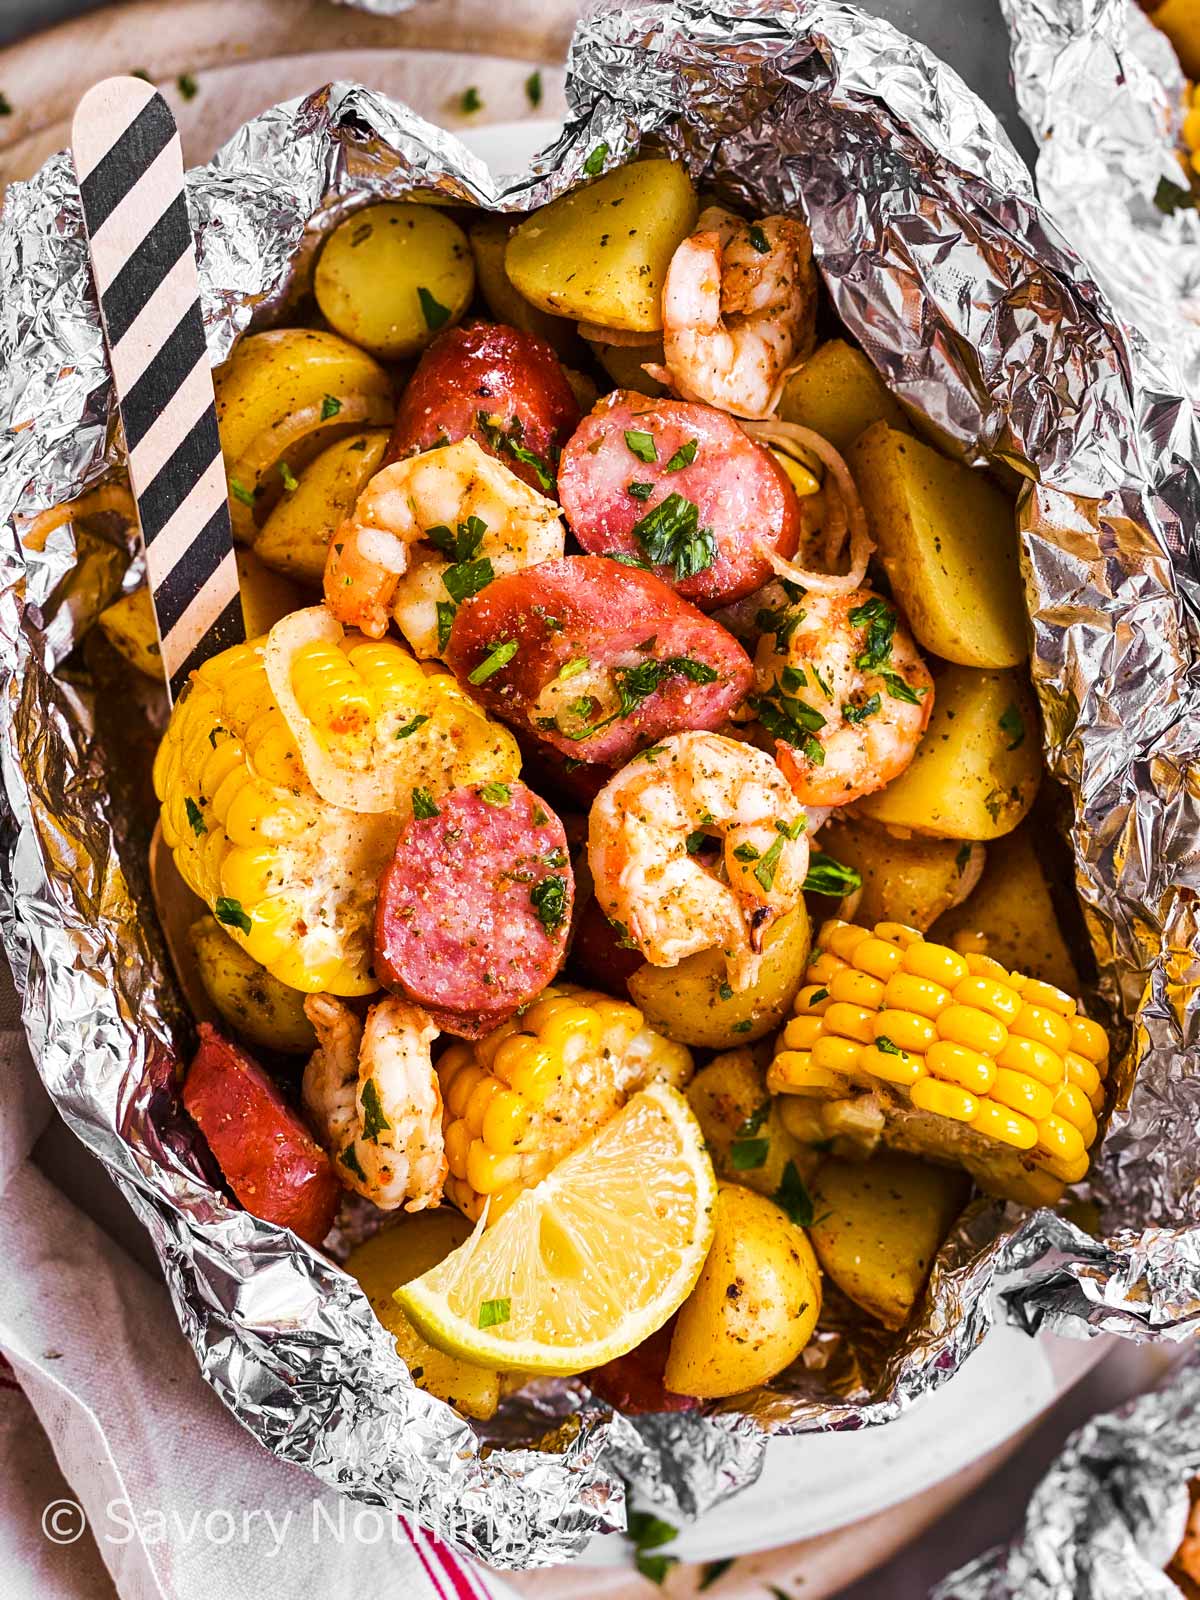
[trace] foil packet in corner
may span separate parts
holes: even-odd
[[[557,142],[503,188],[449,135],[364,87],[337,83],[257,117],[188,180],[212,361],[302,289],[313,241],[358,200],[420,191],[499,210],[522,211],[567,191],[595,167],[657,148],[684,160],[696,181],[748,208],[804,213],[832,304],[897,394],[965,462],[994,464],[1020,479],[1023,562],[1049,769],[1071,792],[1077,884],[1109,1004],[1135,1026],[1092,1188],[1100,1225],[1092,1237],[1061,1216],[976,1204],[940,1255],[921,1317],[899,1336],[842,1334],[746,1404],[635,1422],[595,1406],[577,1384],[538,1386],[485,1437],[414,1385],[356,1285],[331,1262],[227,1203],[206,1176],[174,1094],[178,1014],[104,722],[105,705],[73,647],[120,581],[120,567],[66,524],[34,551],[20,542],[29,517],[120,471],[121,455],[75,188],[65,157],[10,190],[0,220],[0,762],[4,777],[2,924],[40,1071],[63,1116],[113,1173],[154,1240],[182,1324],[208,1381],[265,1446],[355,1498],[414,1515],[459,1547],[510,1568],[562,1561],[623,1519],[623,1478],[676,1515],[696,1515],[755,1478],[767,1433],[883,1422],[955,1371],[1003,1308],[1025,1326],[1184,1339],[1200,1324],[1196,1108],[1189,1057],[1197,1020],[1197,683],[1189,537],[1200,503],[1192,409],[1152,380],[1093,278],[1042,211],[998,123],[947,67],[885,23],[832,0],[676,2],[599,6],[579,24],[569,59],[567,125]]]

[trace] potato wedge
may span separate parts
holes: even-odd
[[[821,1306],[820,1272],[807,1235],[769,1200],[738,1184],[722,1183],[717,1196],[715,1237],[696,1285],[678,1313],[664,1373],[665,1387],[674,1393],[706,1398],[725,1397],[758,1386],[778,1374],[800,1354],[812,1335]]]
[[[781,1118],[781,1100],[768,1097],[764,1074],[748,1048],[741,1048],[718,1055],[697,1073],[684,1092],[702,1130],[718,1176],[769,1196],[779,1190],[788,1161],[796,1162],[799,1170],[804,1170],[810,1155],[786,1129]]]
[[[857,802],[856,812],[887,826],[934,838],[989,841],[1012,831],[1031,807],[1041,778],[1040,725],[1032,694],[1023,673],[1008,671],[982,671],[950,665],[935,679],[935,699],[931,719],[911,765],[885,788]]]
[[[357,498],[378,467],[390,437],[386,430],[369,430],[338,439],[314,459],[299,476],[296,488],[282,496],[254,540],[254,553],[271,569],[304,583],[317,586],[321,585],[329,543],[336,526],[351,513]]]
[[[163,682],[161,651],[149,590],[143,586],[124,595],[103,610],[97,618],[98,625],[118,653],[144,676],[157,682]]]
[[[885,422],[890,429],[907,430],[905,414],[864,353],[841,339],[833,339],[820,344],[786,384],[778,408],[780,419],[812,429],[822,435],[843,455],[860,435],[875,422]]]
[[[596,343],[591,346],[597,360],[619,388],[641,394],[651,398],[658,398],[667,392],[665,386],[650,376],[644,369],[646,363],[662,365],[664,358],[662,339],[644,345],[604,344]]]
[[[516,224],[513,218],[495,215],[484,215],[471,224],[468,233],[480,292],[490,312],[500,322],[545,339],[564,362],[578,363],[584,356],[584,347],[571,320],[544,312],[526,300],[511,283],[505,269],[505,257],[508,241]]]
[[[752,1042],[777,1028],[789,1010],[802,980],[810,944],[810,928],[806,909],[801,904],[774,924],[764,938],[764,957],[757,983],[739,994],[731,990],[726,980],[726,964],[719,949],[700,952],[667,969],[644,964],[627,979],[628,992],[651,1026],[677,1042],[719,1050]]]
[[[199,977],[215,1009],[237,1034],[256,1045],[290,1054],[309,1054],[316,1047],[315,1033],[303,1010],[304,995],[271,975],[236,943],[212,916],[205,915],[190,925],[189,937]]]
[[[398,1352],[418,1386],[455,1406],[463,1415],[485,1420],[491,1417],[499,1405],[500,1375],[439,1351],[420,1336],[391,1296],[398,1286],[434,1267],[471,1235],[472,1223],[446,1207],[410,1215],[371,1237],[352,1252],[344,1267],[358,1282],[380,1322],[393,1335]]]
[[[505,260],[507,275],[519,294],[543,311],[602,326],[628,331],[654,333],[661,329],[661,292],[672,253],[692,229],[698,213],[695,190],[683,166],[666,159],[635,161],[563,196],[523,220],[508,241]]]
[[[970,1184],[961,1172],[924,1163],[911,1157],[885,1152],[862,1164],[829,1159],[820,1168],[811,1183],[815,1220],[808,1232],[821,1267],[847,1296],[891,1330],[904,1326],[922,1292],[937,1251],[966,1200]]]
[[[332,328],[352,343],[387,361],[415,354],[429,344],[439,331],[460,321],[474,294],[475,272],[474,259],[465,233],[453,219],[435,207],[409,202],[383,202],[358,209],[335,229],[321,248],[312,282],[318,306]]]
[[[962,905],[947,912],[934,924],[931,937],[965,953],[985,953],[1011,970],[1019,970],[1074,995],[1080,994],[1081,982],[1055,916],[1054,907],[1030,824],[1026,823],[988,848],[988,862],[980,884]]]
[[[308,597],[303,590],[286,577],[268,568],[253,551],[238,547],[236,558],[244,618],[247,637],[253,639],[265,634],[284,616],[306,604]]]
[[[284,465],[296,477],[317,454],[336,439],[366,426],[390,425],[394,410],[391,380],[385,370],[365,352],[333,334],[318,329],[272,329],[245,337],[214,375],[220,435],[230,489],[230,510],[235,538],[249,544],[285,490]]]
[[[1012,501],[977,471],[962,465],[881,421],[873,425],[851,448],[848,461],[864,504],[871,533],[895,594],[920,645],[946,660],[982,669],[1020,665],[1028,656],[1027,621],[1018,562],[1019,543]]]
[[[835,812],[825,824],[819,837],[822,850],[858,872],[863,884],[853,917],[868,927],[880,921],[895,921],[924,932],[977,883],[983,867],[984,845],[950,840],[896,837],[886,829],[857,816]]]

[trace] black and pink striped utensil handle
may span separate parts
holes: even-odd
[[[73,123],[73,157],[80,186],[94,274],[129,455],[129,471],[147,555],[148,575],[169,691],[174,700],[194,667],[245,636],[213,388],[202,321],[198,275],[186,204],[181,146],[172,113],[152,84],[124,76],[98,83],[81,101]]]

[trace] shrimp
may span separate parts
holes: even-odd
[[[801,221],[774,215],[752,225],[715,206],[700,214],[698,229],[678,246],[668,268],[662,299],[664,364],[672,387],[686,399],[703,402],[743,418],[764,418],[774,412],[786,375],[811,352],[815,336],[816,284],[809,230]]]
[[[379,639],[388,631],[389,612],[419,657],[440,657],[458,603],[485,586],[491,579],[563,555],[565,532],[557,505],[524,482],[469,438],[395,462],[374,475],[331,541],[324,577],[325,602],[339,622]]]
[[[318,1035],[318,1046],[303,1072],[303,1103],[345,1183],[385,1210],[405,1204],[410,1212],[439,1204],[448,1167],[443,1148],[441,1092],[429,1051],[438,1030],[424,1011],[393,995],[370,1007],[365,1024],[346,1003],[326,993],[307,996],[303,1006]]]
[[[864,588],[849,594],[807,594],[798,602],[770,615],[775,626],[761,636],[755,658],[755,694],[750,703],[767,734],[775,737],[776,758],[799,800],[809,806],[838,807],[879,789],[905,770],[913,758],[932,710],[934,682],[892,603]]]
[[[651,965],[670,967],[698,951],[721,947],[731,987],[742,990],[756,981],[766,929],[800,901],[809,855],[805,814],[774,762],[760,750],[710,731],[676,733],[631,760],[596,796],[589,819],[589,861],[601,910],[627,933]]]

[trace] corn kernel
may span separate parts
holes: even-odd
[[[869,930],[853,924],[832,920],[823,925],[819,936],[821,948],[829,951],[846,961],[852,961],[856,948],[872,936]]]
[[[464,1117],[469,1099],[477,1084],[485,1079],[485,1070],[474,1063],[462,1068],[456,1076],[454,1081],[444,1093],[444,1102],[446,1110],[456,1119]]]
[[[814,1065],[811,1051],[785,1051],[776,1056],[768,1069],[767,1080],[768,1091],[773,1094],[786,1095],[800,1094],[813,1099],[844,1099],[851,1091],[851,1084],[843,1075],[821,1069]]]
[[[938,1041],[929,1047],[925,1059],[928,1070],[942,1080],[952,1083],[979,1096],[986,1095],[995,1079],[996,1069],[994,1059],[949,1041]]]
[[[1019,975],[1012,974],[997,961],[981,952],[972,952],[965,955],[965,960],[968,973],[971,977],[987,978],[1011,987],[1015,987],[1014,978],[1020,979]]]
[[[1037,1126],[1032,1120],[1018,1111],[1001,1105],[990,1099],[980,1100],[979,1109],[969,1125],[986,1137],[1024,1150],[1033,1149],[1037,1139]]]
[[[1010,1025],[1010,1031],[1020,1037],[1030,1038],[1042,1043],[1062,1056],[1069,1047],[1071,1038],[1071,1027],[1067,1020],[1056,1013],[1034,1005],[1023,1005],[1020,1012]]]
[[[925,1073],[922,1057],[907,1052],[893,1053],[877,1045],[863,1048],[861,1055],[861,1067],[873,1076],[895,1084],[912,1085]]]
[[[1102,1093],[1102,1081],[1096,1066],[1086,1058],[1073,1051],[1068,1051],[1064,1059],[1066,1081],[1080,1089],[1092,1101],[1098,1092]]]
[[[848,964],[830,951],[823,951],[811,960],[806,970],[805,976],[808,984],[817,987],[827,987],[829,982],[836,973],[848,969]]]
[[[968,968],[964,959],[946,946],[923,942],[911,946],[903,953],[903,969],[914,976],[927,979],[950,990],[968,974]]]
[[[847,967],[833,974],[828,983],[829,994],[833,1000],[874,1009],[881,1003],[884,992],[884,984],[875,977],[851,967]]]
[[[840,1001],[829,1004],[823,1018],[817,1019],[823,1031],[867,1044],[872,1043],[875,1036],[872,1025],[876,1014],[874,1010]]]
[[[949,990],[933,979],[901,971],[892,976],[887,983],[884,994],[884,1002],[889,1008],[914,1012],[925,1017],[935,1017],[953,1001]]]
[[[1023,986],[1022,997],[1026,1002],[1057,1013],[1066,1018],[1072,1018],[1077,1010],[1077,1003],[1069,994],[1044,981],[1029,978]]]
[[[463,1042],[455,1042],[446,1048],[437,1059],[436,1068],[443,1097],[447,1094],[458,1072],[471,1063],[472,1057],[469,1045]]]
[[[804,985],[798,992],[794,1002],[794,1011],[799,1015],[820,1016],[825,1010],[829,996],[828,991],[823,984],[812,983]]]
[[[933,1022],[925,1017],[907,1010],[885,1009],[868,1018],[870,1031],[867,1039],[872,1040],[882,1035],[888,1038],[902,1049],[911,1052],[923,1053],[937,1041],[937,1032]]]
[[[810,1050],[815,1040],[826,1030],[823,1018],[817,1015],[793,1017],[784,1029],[780,1046],[789,1050]]]
[[[467,1176],[467,1160],[472,1137],[465,1121],[459,1119],[450,1123],[444,1130],[444,1152],[451,1174],[456,1178],[465,1180]]]
[[[499,1155],[487,1149],[482,1140],[474,1139],[469,1149],[467,1165],[467,1180],[473,1190],[485,1196],[519,1180],[521,1175],[521,1162],[518,1156],[511,1154]]]
[[[923,942],[923,935],[916,930],[900,922],[888,921],[876,924],[874,930],[877,937],[899,946],[901,950],[905,950],[915,943]]]
[[[1009,1069],[1001,1068],[997,1072],[995,1081],[990,1092],[992,1100],[1028,1116],[1036,1123],[1049,1115],[1053,1105],[1052,1091],[1035,1079]]]
[[[855,1041],[824,1033],[815,1043],[811,1052],[813,1064],[818,1070],[854,1076],[858,1070],[863,1047]]]
[[[1076,1158],[1060,1160],[1054,1157],[1037,1153],[1034,1157],[1038,1164],[1066,1183],[1077,1183],[1086,1175],[1090,1164],[1088,1155],[1086,1151]]]
[[[463,1116],[474,1138],[481,1138],[485,1116],[493,1101],[498,1095],[505,1092],[499,1080],[491,1076],[484,1076],[473,1088],[467,1100]]]
[[[599,1049],[599,1022],[591,1008],[575,1006],[568,1011],[562,1011],[552,1016],[539,1030],[540,1037],[551,1051],[564,1048],[572,1041],[579,1040],[586,1049]]]
[[[269,896],[274,875],[279,869],[278,853],[269,846],[248,847],[234,846],[225,853],[220,868],[220,882],[223,895],[239,900],[244,908]]]
[[[1010,1036],[1003,1049],[996,1054],[997,1064],[1001,1067],[1023,1073],[1052,1088],[1057,1087],[1064,1079],[1065,1070],[1063,1058],[1053,1050],[1033,1039]]]
[[[882,938],[872,937],[860,942],[855,948],[852,959],[854,965],[859,971],[866,972],[879,979],[886,980],[900,967],[904,952]]]
[[[961,1044],[972,1050],[995,1057],[1003,1047],[1008,1037],[1004,1024],[988,1014],[972,1007],[952,1003],[935,1019],[940,1038]]]
[[[488,1148],[499,1153],[510,1153],[518,1149],[527,1135],[532,1124],[532,1110],[524,1098],[510,1089],[502,1089],[497,1086],[498,1091],[485,1110],[482,1127],[482,1137]]]
[[[510,1079],[510,1085],[515,1091],[528,1099],[535,1107],[544,1105],[563,1077],[564,1069],[562,1064],[546,1051],[538,1051],[529,1055],[513,1072]]]
[[[986,976],[968,976],[954,988],[954,1000],[960,1004],[977,1006],[1006,1025],[1019,1013],[1022,1003],[1021,998],[1008,984]]]
[[[924,1077],[912,1085],[911,1094],[912,1104],[920,1110],[962,1122],[970,1122],[978,1111],[979,1101],[975,1096],[959,1086],[937,1081],[930,1077]]]
[[[1103,1075],[1103,1065],[1108,1059],[1109,1045],[1107,1036],[1102,1028],[1092,1020],[1077,1014],[1070,1021],[1069,1049],[1094,1063]]]
[[[1059,1161],[1075,1161],[1085,1150],[1084,1140],[1078,1129],[1060,1116],[1053,1114],[1039,1121],[1037,1149]]]
[[[1064,1084],[1053,1101],[1054,1113],[1078,1129],[1086,1146],[1090,1147],[1097,1134],[1097,1123],[1087,1096],[1083,1091],[1072,1085]]]

